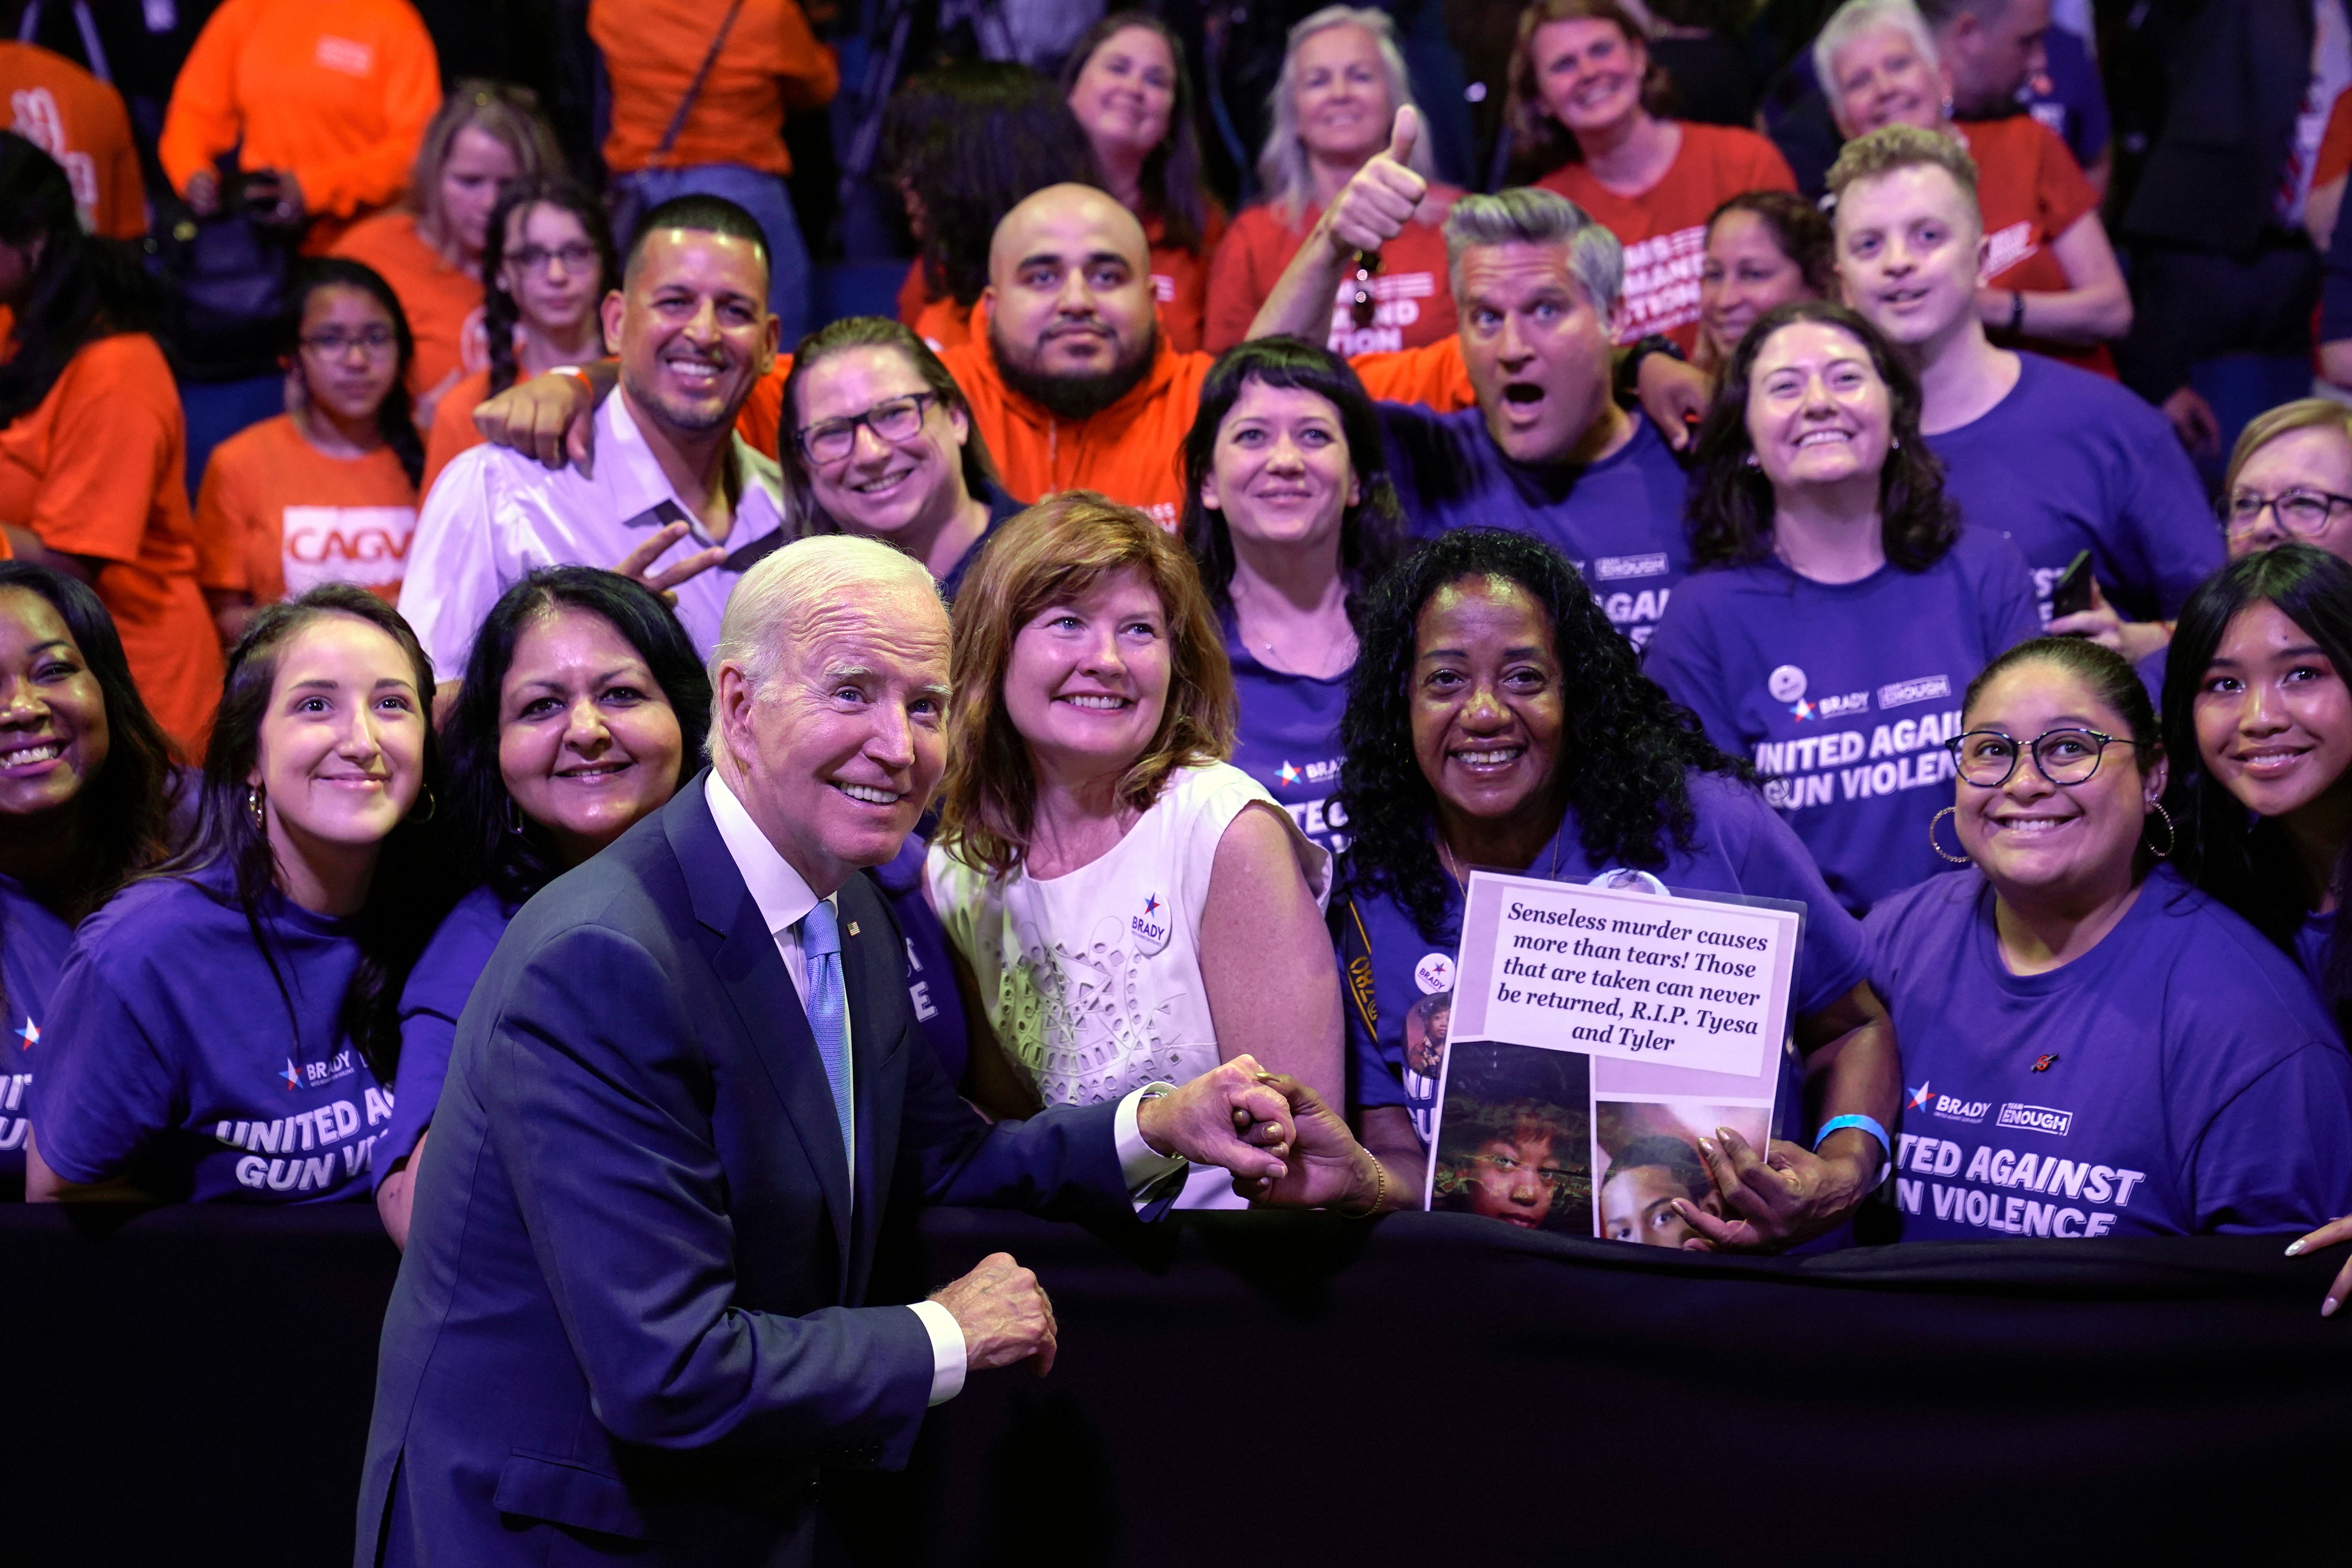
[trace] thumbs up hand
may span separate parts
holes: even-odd
[[[1427,182],[1407,165],[1420,133],[1417,110],[1408,104],[1396,111],[1390,147],[1367,162],[1349,181],[1325,216],[1324,226],[1333,247],[1341,252],[1375,251],[1401,233],[1427,194]]]

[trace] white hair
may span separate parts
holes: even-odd
[[[1383,11],[1331,4],[1306,17],[1290,28],[1279,73],[1268,100],[1270,129],[1256,163],[1263,195],[1286,222],[1296,222],[1305,209],[1311,185],[1308,157],[1299,135],[1296,105],[1297,59],[1302,43],[1314,35],[1340,26],[1359,26],[1372,37],[1387,75],[1391,114],[1408,104],[1418,107],[1392,22]],[[1435,170],[1427,120],[1423,115],[1423,127],[1407,163],[1425,179],[1434,181]]]
[[[1892,29],[1906,35],[1931,72],[1939,67],[1939,58],[1931,29],[1914,0],[1848,0],[1825,21],[1812,46],[1811,57],[1816,79],[1836,118],[1840,94],[1833,72],[1836,53],[1867,33],[1880,29]]]
[[[755,564],[735,585],[725,606],[719,635],[708,661],[715,704],[719,666],[730,661],[741,669],[746,685],[755,695],[773,674],[785,646],[814,611],[852,599],[877,599],[909,591],[938,596],[938,586],[925,567],[908,554],[875,539],[840,533],[805,538],[782,546]],[[721,728],[715,708],[711,733],[714,744]]]
[[[1614,234],[1566,197],[1540,187],[1514,187],[1491,195],[1472,195],[1456,201],[1444,224],[1450,289],[1459,305],[1463,256],[1469,248],[1517,243],[1559,247],[1568,252],[1569,272],[1595,312],[1613,326],[1623,280],[1623,248]]]

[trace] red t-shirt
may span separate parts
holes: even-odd
[[[1328,348],[1348,356],[1423,347],[1451,338],[1457,324],[1447,275],[1444,220],[1462,190],[1433,184],[1419,214],[1381,253],[1381,268],[1370,284],[1376,303],[1374,323],[1369,328],[1356,327],[1351,308],[1357,284],[1351,277],[1343,280],[1335,296]],[[1274,206],[1263,205],[1246,209],[1232,221],[1210,264],[1202,347],[1213,354],[1244,340],[1250,324],[1320,216],[1320,207],[1307,206],[1295,224],[1285,224]]]
[[[2100,203],[2063,141],[2032,117],[2021,114],[1998,120],[1969,122],[1955,127],[1979,166],[1979,199],[1989,251],[1979,279],[1981,287],[2028,292],[2058,292],[2072,286],[2052,244]],[[2027,349],[2114,378],[2117,371],[2105,344],[2082,345],[1994,331],[1990,336],[2005,347]]]
[[[396,604],[416,514],[418,493],[389,447],[355,459],[332,457],[312,446],[283,414],[245,429],[217,446],[208,461],[196,507],[196,527],[208,550],[231,561],[241,580],[210,585],[243,588],[259,605],[291,597],[324,582],[352,583]]]
[[[29,529],[50,551],[98,559],[97,593],[115,620],[133,675],[155,719],[191,757],[201,755],[222,681],[223,662],[216,633],[197,583],[198,551],[184,484],[184,418],[171,371],[152,338],[126,332],[92,341],[74,354],[41,404],[0,430],[0,521]]]
[[[1624,249],[1624,287],[1615,341],[1622,345],[1658,332],[1670,336],[1687,353],[1696,343],[1706,221],[1726,199],[1755,189],[1796,192],[1797,184],[1785,159],[1769,140],[1747,130],[1680,121],[1681,148],[1664,176],[1652,188],[1630,197],[1605,189],[1583,163],[1566,163],[1535,183],[1576,203],[1618,237]]]

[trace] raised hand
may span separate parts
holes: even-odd
[[[1396,110],[1389,149],[1369,160],[1347,184],[1323,221],[1334,247],[1345,252],[1376,251],[1401,234],[1427,195],[1427,181],[1407,165],[1420,132],[1416,110],[1409,104]]]
[[[1260,1180],[1278,1178],[1286,1173],[1285,1159],[1293,1133],[1290,1104],[1252,1057],[1243,1054],[1161,1097],[1143,1100],[1138,1111],[1138,1130],[1154,1152],[1225,1169],[1238,1179]]]
[[[676,586],[719,564],[727,556],[724,549],[718,546],[705,547],[658,571],[652,564],[669,549],[687,537],[689,526],[683,521],[665,524],[609,569],[617,574],[640,582],[675,607]]]
[[[477,428],[488,442],[526,453],[551,469],[560,469],[568,462],[577,463],[583,474],[593,477],[594,393],[576,375],[542,374],[524,380],[478,406],[473,413]]]
[[[964,1337],[968,1371],[982,1371],[1029,1360],[1040,1377],[1050,1372],[1056,1352],[1056,1327],[1051,1303],[1033,1272],[1019,1265],[1009,1254],[1000,1252],[985,1257],[972,1271],[929,1295],[954,1317]]]
[[[1291,1110],[1296,1133],[1284,1174],[1273,1178],[1234,1181],[1235,1192],[1257,1205],[1273,1207],[1324,1207],[1360,1215],[1389,1211],[1418,1198],[1353,1137],[1343,1118],[1302,1080],[1286,1074],[1261,1074],[1258,1081],[1281,1094]]]

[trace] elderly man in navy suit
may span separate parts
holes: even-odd
[[[357,1564],[805,1563],[813,1552],[822,1469],[902,1465],[928,1406],[954,1396],[969,1373],[1055,1355],[1055,1317],[1034,1278],[1003,1253],[914,1306],[862,1306],[882,1212],[891,1201],[1007,1205],[1065,1216],[1147,1204],[1177,1186],[1190,1159],[1229,1168],[1249,1191],[1311,1202],[1307,1165],[1285,1166],[1296,1121],[1284,1092],[1244,1057],[1189,1083],[991,1126],[960,1100],[915,1029],[892,915],[860,870],[892,858],[943,773],[949,624],[925,569],[878,542],[835,536],[791,544],[747,574],[729,603],[715,662],[712,766],[657,815],[531,901],[504,937],[463,1016],[384,1336],[359,1520]]]

